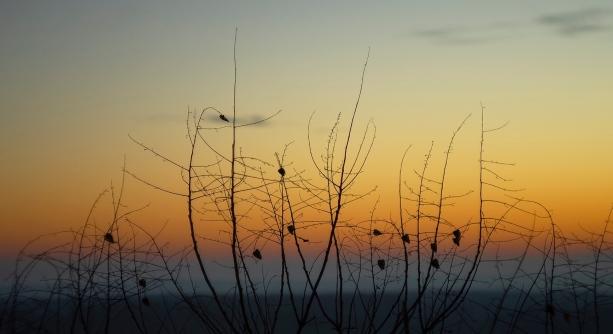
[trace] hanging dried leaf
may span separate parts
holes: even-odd
[[[454,244],[457,244],[455,245],[460,246],[460,239],[456,237],[455,236],[452,240]]]
[[[107,242],[111,243],[115,243],[115,241],[113,235],[109,232],[107,232],[104,237],[104,240]]]
[[[454,230],[453,233],[454,237],[459,238],[461,237],[461,231],[458,229]]]
[[[253,252],[253,256],[258,259],[260,260],[262,259],[262,255],[259,249],[255,249]]]
[[[455,245],[460,246],[461,235],[461,231],[458,229],[457,229],[453,231],[453,234],[454,236],[452,240]]]

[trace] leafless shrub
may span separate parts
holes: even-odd
[[[559,331],[597,332],[611,328],[610,320],[603,324],[602,309],[610,310],[613,261],[608,217],[601,231],[586,233],[588,237],[563,233],[545,206],[524,198],[505,175],[513,164],[488,158],[487,137],[505,127],[485,128],[485,106],[480,111],[479,179],[463,193],[448,193],[448,169],[452,168],[454,143],[470,115],[461,121],[445,147],[440,172],[436,172],[433,158],[438,149],[432,141],[419,170],[406,175],[406,148],[400,161],[398,179],[398,217],[380,218],[377,199],[368,218],[357,219],[344,215],[347,206],[368,204],[376,190],[357,191],[355,185],[364,172],[377,131],[372,121],[358,134],[355,125],[368,62],[366,57],[357,98],[344,132],[340,129],[346,120],[339,114],[319,154],[310,131],[313,114],[309,120],[308,142],[313,174],[288,164],[288,143],[270,162],[245,154],[239,146],[237,133],[277,115],[249,124],[237,124],[236,91],[236,44],[233,112],[227,114],[211,106],[187,115],[188,161],[178,162],[131,136],[133,143],[174,168],[183,181],[184,190],[175,190],[144,178],[124,166],[123,173],[155,189],[184,200],[189,243],[182,246],[157,243],[159,232],[149,232],[131,219],[133,213],[122,205],[124,181],[118,191],[112,187],[99,195],[80,229],[51,236],[65,241],[43,251],[34,251],[34,243],[26,246],[17,259],[11,289],[5,296],[0,321],[1,332],[180,332],[197,330],[214,333],[267,333],[293,331],[369,332],[522,332],[538,328],[551,333]],[[476,218],[463,222],[450,220],[446,213],[457,201],[469,199],[476,186]],[[101,223],[95,218],[96,209],[105,197],[112,203],[112,215]],[[223,249],[230,263],[217,263],[210,255],[211,249]],[[216,147],[209,138],[224,135],[228,147]]]

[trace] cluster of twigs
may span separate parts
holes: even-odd
[[[485,149],[487,136],[501,128],[485,129],[483,106],[480,114],[479,179],[477,185],[477,218],[461,223],[446,219],[446,209],[473,193],[450,194],[446,188],[454,143],[469,115],[453,133],[444,152],[440,174],[433,172],[434,143],[430,147],[419,170],[414,172],[415,186],[410,186],[404,173],[405,150],[398,168],[398,217],[377,218],[374,207],[369,218],[357,220],[346,215],[346,207],[364,202],[376,189],[360,192],[354,187],[363,173],[375,138],[375,126],[370,122],[361,134],[356,133],[355,126],[368,58],[363,69],[358,96],[345,131],[341,131],[341,114],[331,129],[322,154],[318,154],[309,132],[309,151],[314,173],[289,167],[286,146],[273,163],[245,155],[238,147],[237,133],[254,124],[237,124],[236,102],[230,116],[212,107],[188,115],[189,161],[177,162],[131,136],[133,142],[176,169],[185,184],[182,191],[171,190],[125,169],[123,174],[185,201],[185,226],[191,238],[186,248],[158,244],[158,238],[130,219],[133,212],[122,206],[123,180],[120,190],[110,189],[99,196],[81,229],[64,233],[68,241],[39,253],[24,247],[16,264],[11,290],[4,297],[0,326],[1,332],[170,332],[201,331],[213,333],[334,332],[340,333],[403,332],[520,332],[537,329],[550,333],[561,331],[598,332],[611,325],[602,315],[612,300],[609,295],[613,263],[609,225],[611,212],[600,231],[587,238],[563,234],[544,205],[519,197],[503,173],[508,163],[488,159]],[[93,217],[97,204],[105,196],[112,200],[112,218],[101,225]],[[226,149],[211,144],[210,135],[226,131],[232,144]],[[212,259],[211,252],[222,250],[230,263],[220,264]],[[234,93],[236,98],[236,48]]]

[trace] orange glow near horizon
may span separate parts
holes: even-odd
[[[41,3],[39,7],[15,3],[0,5],[0,64],[0,133],[2,198],[0,202],[2,236],[0,257],[12,259],[26,242],[40,235],[77,229],[83,223],[96,196],[105,189],[119,190],[125,158],[127,170],[168,190],[185,193],[179,169],[145,151],[129,139],[128,134],[182,165],[189,160],[189,144],[186,135],[186,113],[212,105],[231,116],[233,78],[232,47],[234,27],[238,26],[237,122],[249,123],[283,111],[266,123],[238,130],[237,139],[241,153],[270,163],[261,165],[267,177],[277,178],[275,154],[287,145],[287,175],[303,173],[323,187],[310,158],[307,137],[308,118],[314,112],[310,132],[316,160],[323,154],[329,132],[340,112],[339,143],[343,142],[360,83],[361,68],[370,44],[371,52],[350,149],[354,152],[369,121],[376,125],[376,136],[370,156],[352,192],[377,191],[347,206],[341,217],[355,223],[367,221],[376,204],[375,219],[398,221],[398,177],[402,152],[410,145],[403,168],[404,196],[419,185],[415,171],[421,170],[430,142],[435,141],[427,177],[440,181],[445,151],[452,133],[467,115],[472,115],[456,138],[447,169],[445,195],[469,194],[443,210],[443,218],[455,227],[478,221],[480,102],[484,103],[486,129],[509,125],[486,136],[485,159],[515,164],[496,166],[501,176],[512,181],[495,181],[517,191],[508,194],[543,204],[552,213],[555,223],[568,235],[601,230],[613,201],[613,95],[613,49],[611,29],[565,35],[563,28],[540,23],[539,15],[582,10],[569,0],[554,8],[542,3],[528,14],[523,6],[506,4],[504,10],[487,3],[480,15],[469,5],[457,8],[463,15],[456,17],[430,4],[396,4],[386,9],[369,4],[348,8],[338,5],[295,7],[245,4],[239,8],[219,4],[147,5],[98,4],[53,6]],[[166,194],[127,176],[123,212],[143,207],[130,218],[151,233],[156,233],[172,247],[180,248],[190,244],[185,199]],[[206,132],[207,141],[224,155],[230,152],[228,128]],[[107,226],[112,219],[112,199],[108,193],[97,207],[96,224]],[[211,239],[226,240],[222,224],[201,222],[198,231]],[[306,231],[314,255],[327,236],[327,226]],[[215,155],[202,145],[198,158],[204,163],[215,161]],[[486,197],[513,201],[491,187],[484,188]],[[245,220],[245,225],[262,227],[261,211]],[[204,247],[219,255],[229,250],[206,240]],[[415,211],[414,203],[405,200],[405,219]],[[206,116],[205,124],[219,126],[216,115]],[[50,246],[59,239],[41,239],[41,247]],[[322,24],[314,25],[304,17],[316,17]],[[487,213],[499,214],[500,209],[486,207]],[[318,220],[303,214],[298,221]],[[517,27],[503,25],[498,22],[515,22]],[[354,16],[339,15],[349,9]],[[248,211],[248,201],[238,209]],[[531,224],[524,216],[520,223]]]

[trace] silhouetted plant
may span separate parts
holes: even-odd
[[[131,136],[130,140],[156,158],[169,164],[183,180],[181,191],[149,181],[124,167],[120,190],[110,188],[99,195],[80,229],[52,235],[67,241],[38,252],[33,241],[20,252],[0,317],[0,332],[161,332],[260,333],[317,331],[342,333],[365,332],[490,332],[561,331],[600,332],[613,326],[600,315],[611,302],[613,258],[609,227],[611,210],[602,230],[582,236],[564,234],[544,205],[521,197],[501,169],[514,164],[487,158],[486,137],[505,127],[485,128],[485,106],[480,112],[479,179],[476,185],[476,218],[461,223],[448,218],[448,209],[460,200],[469,201],[472,190],[457,194],[447,192],[454,142],[471,115],[461,121],[444,148],[441,171],[433,171],[437,149],[432,141],[419,171],[413,171],[416,188],[411,187],[404,172],[408,147],[401,156],[398,172],[398,217],[381,218],[378,214],[379,199],[372,206],[369,218],[354,218],[346,215],[346,208],[357,203],[368,206],[375,189],[358,192],[355,185],[364,171],[374,143],[376,128],[371,120],[359,135],[355,130],[369,56],[364,63],[358,93],[345,131],[340,131],[345,120],[339,113],[319,153],[310,129],[314,114],[309,118],[307,136],[313,173],[287,162],[289,144],[274,156],[275,164],[243,153],[236,134],[278,115],[278,111],[257,122],[238,124],[236,38],[234,45],[234,84],[232,112],[225,113],[211,106],[187,114],[188,160],[180,163]],[[185,201],[185,227],[191,236],[187,245],[159,244],[159,232],[150,232],[132,220],[132,214],[146,207],[129,210],[123,205],[124,177],[129,176],[148,186]],[[101,225],[95,217],[98,204],[109,197],[113,213]],[[229,263],[221,263],[210,255],[210,244],[223,248]],[[225,137],[226,148],[212,144],[211,136]],[[491,289],[485,298],[481,291]]]

